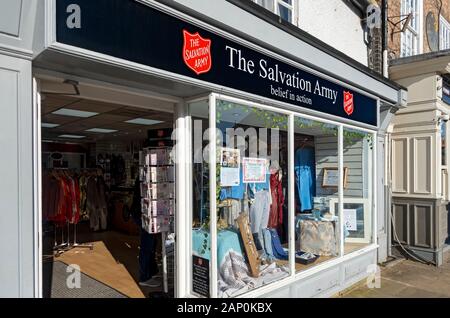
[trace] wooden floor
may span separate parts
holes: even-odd
[[[109,251],[106,246],[102,241],[93,242],[94,246],[93,250],[86,248],[75,248],[54,259],[64,262],[69,265],[74,264],[78,265],[83,273],[113,288],[131,298],[143,298],[145,297],[141,290],[133,278],[124,265],[117,261]]]

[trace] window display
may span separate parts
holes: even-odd
[[[314,265],[321,263],[339,255],[339,220],[330,207],[332,200],[338,198],[338,126],[298,117],[294,118],[295,175],[296,191],[295,205],[296,255],[296,271],[302,271]]]
[[[216,105],[217,149],[217,194],[218,236],[217,240],[218,258],[218,297],[232,297],[278,280],[289,275],[288,260],[288,241],[287,228],[284,223],[283,210],[288,210],[284,200],[287,195],[287,179],[283,180],[287,171],[287,130],[288,116],[281,114],[219,100]],[[234,237],[235,242],[234,246],[221,237]]]
[[[347,254],[364,247],[372,243],[372,195],[373,183],[372,179],[373,171],[372,163],[373,151],[373,134],[349,128],[343,128],[343,161],[344,165],[348,170],[348,183],[344,190],[343,213],[344,225],[343,223],[344,238],[344,253]]]
[[[372,134],[351,130],[325,120],[321,121],[282,112],[273,112],[270,107],[256,107],[251,103],[237,103],[231,98],[221,98],[215,96],[209,100],[192,103],[190,108],[193,133],[193,214],[192,245],[193,260],[192,271],[192,294],[208,297],[235,297],[289,277],[295,272],[304,271],[372,243],[371,229],[372,215],[370,191],[371,187]],[[200,262],[203,275],[199,275]],[[288,234],[292,227],[293,235]]]

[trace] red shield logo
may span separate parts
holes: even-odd
[[[349,116],[353,113],[354,109],[354,105],[353,94],[349,92],[344,91],[344,102],[343,104],[344,110]]]
[[[198,75],[208,72],[211,68],[212,64],[211,53],[211,40],[202,38],[199,33],[192,34],[185,30],[183,30],[184,39],[183,54],[183,59],[186,65]]]

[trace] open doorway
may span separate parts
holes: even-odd
[[[41,80],[41,145],[42,207],[41,211],[42,229],[42,282],[43,296],[51,298],[119,298],[174,297],[174,286],[175,170],[172,151],[173,143],[171,136],[174,128],[174,102],[140,95],[127,101],[124,95],[108,89],[85,87],[89,93],[84,95],[82,86],[77,83]]]

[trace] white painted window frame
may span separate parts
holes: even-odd
[[[288,3],[282,0],[272,0],[273,2],[273,7],[271,8],[267,8],[263,6],[265,8],[270,11],[271,11],[279,16],[280,16],[279,5],[280,5],[286,8],[291,11],[291,17],[292,21],[290,23],[295,24],[293,25],[298,26],[298,15],[299,17],[298,10],[299,7],[298,2],[300,0],[292,0],[292,4],[288,4]],[[254,2],[258,4],[257,1],[259,0],[251,0]]]
[[[401,33],[400,53],[401,57],[414,56],[422,53],[423,51],[423,0],[414,0],[416,9],[414,14],[413,12],[413,18],[406,28],[405,32]],[[401,0],[401,13],[402,17],[406,17],[410,12],[408,3],[410,0]],[[413,38],[414,38],[412,47],[410,47],[411,54],[405,54],[404,46],[408,45],[407,40],[407,33],[410,33]]]
[[[439,20],[440,26],[439,42],[440,44],[439,49],[441,50],[445,50],[450,49],[450,22],[445,19],[441,14],[440,17],[440,22]]]

